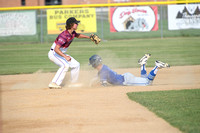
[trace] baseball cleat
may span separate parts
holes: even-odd
[[[147,63],[147,60],[150,58],[151,54],[145,54],[142,58],[138,60],[138,64],[142,65]]]
[[[155,65],[159,68],[163,68],[170,67],[170,65],[166,63],[159,61],[155,61]]]
[[[50,89],[61,89],[61,86],[60,86],[55,83],[50,83],[49,86]]]

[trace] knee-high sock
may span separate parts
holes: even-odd
[[[145,69],[145,64],[144,64],[142,65],[141,66],[141,77],[145,77],[146,79],[147,75],[146,68]]]
[[[158,67],[156,65],[151,71],[148,76],[147,78],[151,81],[153,81],[157,73],[158,69]]]

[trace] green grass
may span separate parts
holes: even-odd
[[[135,92],[127,93],[127,94],[130,99],[135,101],[146,107],[151,111],[155,113],[158,116],[164,119],[168,122],[175,127],[179,128],[182,131],[186,133],[199,133],[200,131],[200,105],[199,107],[200,99],[200,89],[195,89],[193,90],[180,90],[164,91],[144,92]]]
[[[168,62],[171,66],[194,65],[200,65],[200,43],[198,37],[189,37],[187,38],[176,38],[154,39],[142,39],[122,40],[102,41],[97,47],[93,42],[89,41],[85,41],[85,39],[81,42],[76,39],[74,41],[71,45],[68,50],[68,54],[75,58],[75,59],[81,63],[81,69],[92,69],[87,65],[89,57],[95,54],[100,55],[103,59],[103,63],[108,65],[112,68],[129,68],[138,67],[137,61],[141,57],[146,53],[151,53],[152,57],[148,61],[148,67],[154,66],[155,60],[160,60],[164,62]],[[4,44],[0,45],[0,56],[1,60],[0,65],[0,75],[9,74],[32,73],[41,70],[45,72],[55,71],[59,68],[49,60],[47,55],[50,48],[52,44],[51,43],[47,44]]]

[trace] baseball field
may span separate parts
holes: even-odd
[[[98,47],[91,42],[75,40],[68,50],[69,54],[79,61],[81,65],[80,80],[78,81],[84,85],[82,87],[72,88],[67,86],[70,79],[70,72],[67,73],[62,89],[48,89],[48,85],[58,68],[56,65],[49,61],[47,54],[52,44],[14,44],[0,45],[0,55],[1,59],[0,76],[1,111],[0,113],[1,127],[0,131],[4,133],[33,133],[37,132],[48,133],[61,133],[65,132],[70,133],[138,133],[177,133],[181,132],[192,133],[200,132],[200,104],[200,46],[199,37],[179,37],[181,38],[144,39],[102,41]],[[136,61],[146,53],[151,53],[152,55],[147,64],[147,70],[148,72],[153,68],[155,60],[159,60],[169,63],[172,67],[159,70],[152,86],[113,86],[105,87],[97,86],[89,87],[89,81],[98,72],[88,65],[88,58],[95,53],[101,56],[105,64],[120,74],[127,72],[131,72],[136,76],[140,76],[140,68]]]

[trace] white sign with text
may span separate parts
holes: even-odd
[[[171,30],[188,29],[200,29],[200,4],[184,4],[182,5],[168,5],[168,29]]]

